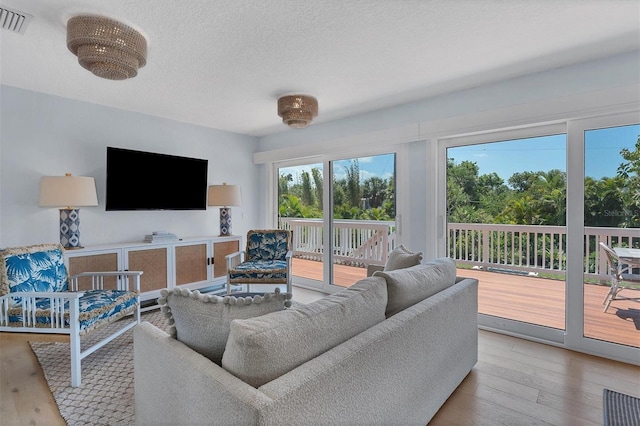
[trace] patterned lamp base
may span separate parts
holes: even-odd
[[[231,209],[227,207],[221,207],[220,210],[220,236],[231,236],[232,229],[231,214]]]
[[[60,242],[65,249],[73,249],[82,248],[80,241],[80,230],[79,209],[60,209]]]

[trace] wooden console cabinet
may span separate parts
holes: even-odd
[[[239,250],[241,245],[241,236],[222,237],[216,236],[187,238],[170,242],[152,243],[136,242],[95,246],[65,251],[65,259],[70,275],[88,271],[140,270],[144,272],[141,278],[141,302],[158,298],[162,289],[178,287],[197,289],[218,285],[222,286],[226,284],[226,265],[225,256]],[[105,281],[105,288],[115,288],[115,277],[111,282]],[[85,288],[90,284],[80,282],[80,288]]]

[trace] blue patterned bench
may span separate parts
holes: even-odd
[[[77,386],[81,385],[81,360],[133,327],[140,321],[139,298],[141,271],[86,272],[68,278],[64,260],[64,248],[58,244],[41,244],[0,250],[0,334],[3,339],[18,338],[31,341],[43,340],[69,341],[71,357],[71,385]],[[133,315],[134,319],[85,351],[81,351],[80,336],[128,315]],[[92,290],[78,291],[78,280],[83,277],[91,277]],[[104,290],[104,277],[116,277],[117,290]]]

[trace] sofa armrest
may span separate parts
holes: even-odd
[[[261,407],[271,404],[272,400],[261,392],[232,375],[214,363],[148,322],[142,322],[134,328],[134,383],[136,424],[148,425],[155,424],[184,424],[186,420],[191,424],[215,424],[228,425],[230,421],[236,424],[257,424]]]

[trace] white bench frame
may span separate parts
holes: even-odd
[[[140,303],[139,296],[141,271],[111,271],[107,272],[86,272],[75,275],[69,278],[69,287],[71,291],[65,292],[13,292],[0,297],[0,340],[17,340],[55,342],[68,342],[70,346],[71,372],[71,386],[78,387],[81,383],[81,360],[94,352],[132,328],[140,322]],[[91,277],[92,290],[104,290],[104,277],[116,277],[117,290],[130,291],[130,287],[137,292],[133,323],[129,322],[115,332],[84,351],[81,351],[80,317],[79,299],[85,293],[78,290],[78,279],[85,277]],[[49,299],[50,324],[44,328],[41,323],[36,328],[36,303],[43,299]],[[11,306],[11,298],[21,298],[22,317],[23,321],[22,326],[9,326],[9,310]],[[64,315],[64,306],[68,301],[69,326],[65,326]]]

